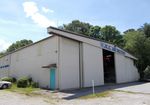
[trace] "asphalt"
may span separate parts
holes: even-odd
[[[95,87],[95,93],[98,93],[110,90],[116,90],[120,91],[133,92],[139,93],[150,94],[150,81],[149,83],[147,82],[132,82],[132,83],[116,84],[112,84],[101,86]],[[58,92],[58,93],[60,97],[61,98],[69,100],[77,98],[83,96],[90,94],[94,93],[93,92],[92,88],[83,88],[85,89],[70,90]]]
[[[114,90],[126,91],[129,92],[141,93],[146,94],[150,94],[150,82],[146,82],[148,83],[138,83],[136,84],[135,82],[135,85],[131,85],[130,87],[130,85],[126,87],[118,88]]]

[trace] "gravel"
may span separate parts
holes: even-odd
[[[81,99],[77,98],[71,99],[62,99],[62,96],[69,96],[74,95],[70,93],[60,92],[53,93],[48,91],[37,91],[42,94],[40,95],[30,95],[21,94],[4,90],[0,90],[0,105],[132,105],[150,105],[150,88],[150,83],[147,83],[143,84],[133,85],[116,89],[117,88],[113,89],[116,91],[112,91],[110,95],[106,97],[95,98],[89,99]]]

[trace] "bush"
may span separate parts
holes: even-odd
[[[30,86],[32,82],[32,78],[30,77],[28,77],[28,82]]]
[[[144,79],[150,79],[150,66],[147,66],[145,70],[144,71]]]
[[[17,82],[17,87],[24,88],[28,87],[28,78],[24,77],[22,78],[20,78]]]
[[[38,82],[32,82],[31,85],[32,88],[38,88],[39,86]]]
[[[4,81],[13,82],[13,78],[9,77],[5,77],[0,80]]]
[[[15,83],[17,82],[17,79],[14,77],[12,77],[12,82]]]

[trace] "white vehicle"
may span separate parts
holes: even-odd
[[[0,81],[0,88],[4,89],[9,88],[11,87],[12,83],[10,82],[4,81]]]

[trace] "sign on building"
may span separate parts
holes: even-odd
[[[119,53],[125,55],[125,51],[124,51],[116,46],[114,45],[103,42],[100,42],[100,44],[102,48],[110,51]]]

